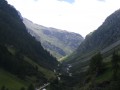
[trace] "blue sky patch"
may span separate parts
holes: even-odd
[[[70,3],[74,3],[76,1],[74,0],[58,0],[60,1],[64,1]]]

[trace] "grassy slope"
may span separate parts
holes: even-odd
[[[4,86],[10,90],[20,90],[21,87],[25,87],[25,88],[31,83],[27,82],[26,82],[18,78],[12,74],[8,73],[9,72],[2,70],[4,69],[0,69],[0,90],[2,86]],[[53,72],[47,69],[42,67],[29,58],[25,56],[24,55],[24,60],[33,65],[33,66],[37,66],[39,71],[43,73],[45,76],[43,76],[49,80],[53,78],[55,78],[55,76]],[[11,54],[15,55],[16,51],[16,49],[12,47],[8,46],[7,45],[8,50]]]
[[[75,52],[71,55],[63,59],[63,63],[71,64],[73,67],[71,69],[75,74],[75,70],[76,71],[80,72],[81,70],[86,71],[84,70],[88,67],[89,59],[93,56],[98,52],[100,52],[96,50],[95,50],[93,51],[92,51],[84,55],[80,55],[76,52]],[[111,55],[114,51],[114,50],[119,51],[118,53],[120,54],[120,41],[118,41],[114,43],[108,47],[100,51],[102,54],[105,59],[104,62],[106,62],[110,61]]]
[[[25,87],[25,89],[28,85],[26,82],[19,79],[15,76],[1,69],[0,70],[0,89],[3,85],[4,86],[10,90],[20,90],[21,87]]]
[[[97,49],[89,52],[85,54],[84,53],[80,55],[79,56],[79,52],[76,51],[69,56],[63,59],[63,62],[71,63],[78,62],[83,58],[90,57],[97,53],[97,52],[101,52],[104,56],[111,54],[114,50],[118,50],[119,49],[120,51],[120,40],[117,41],[110,45],[108,47],[101,50],[97,50]]]
[[[24,59],[28,62],[34,66],[37,66],[39,71],[43,73],[48,80],[55,77],[54,73],[51,71],[42,67],[36,63],[34,62],[29,58],[25,56]]]
[[[111,55],[107,57],[103,59],[103,60],[105,64],[106,68],[105,72],[101,75],[95,78],[95,82],[97,85],[102,84],[107,81],[111,81],[112,79],[113,72],[112,69],[111,62],[111,58],[112,56]],[[79,83],[77,86],[76,84],[75,90],[84,90],[82,89],[87,90],[89,89],[89,85],[91,84],[91,79],[90,81],[83,86],[84,87],[79,87]],[[120,52],[119,50],[119,54],[120,56]],[[89,76],[90,75],[86,76],[89,77]],[[119,72],[120,74],[120,69]]]
[[[43,73],[45,76],[45,78],[49,79],[48,80],[55,77],[54,73],[51,71],[47,69],[42,67],[29,58],[26,56],[24,56],[24,60],[33,65],[33,66],[37,66],[39,71]],[[11,54],[15,55],[16,51],[15,48],[8,46],[7,46],[10,53],[11,51]]]

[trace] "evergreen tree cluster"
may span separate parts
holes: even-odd
[[[97,76],[101,74],[104,70],[105,69],[102,59],[103,61],[101,54],[99,53],[97,54],[91,58],[89,67],[89,71],[91,74],[95,74],[95,76]]]
[[[36,62],[44,67],[49,69],[53,69],[57,64],[57,62],[56,58],[55,58],[51,55],[50,54],[50,53],[43,49],[43,48],[40,43],[41,42],[36,41],[36,39],[29,34],[26,29],[25,25],[23,24],[21,16],[20,16],[13,6],[9,5],[5,0],[0,0],[0,44],[5,45],[13,46],[15,48],[23,54],[27,56]]]
[[[33,84],[30,84],[27,88],[23,87],[22,87],[18,90],[35,90],[35,88]],[[1,90],[8,90],[10,89],[5,86],[2,86],[0,89]]]
[[[101,75],[105,72],[106,72],[105,69],[106,66],[105,65],[103,62],[102,55],[99,53],[92,57],[90,61],[89,68],[90,75],[91,81],[91,85],[89,86],[90,90],[97,90],[98,86],[100,89],[101,90],[120,90],[120,76],[119,78],[120,70],[120,57],[118,53],[117,52],[113,52],[112,59],[111,57],[111,61],[110,65],[111,63],[111,67],[108,68],[111,69],[112,75],[112,76],[111,80],[105,82],[104,80],[103,84],[101,83],[102,86],[100,86],[100,85],[96,83],[96,78]]]
[[[118,72],[119,74],[120,65],[119,64],[120,60],[120,56],[115,52],[114,51],[111,62],[112,64],[113,77],[114,80],[117,80],[119,76],[119,75]]]
[[[8,4],[6,0],[0,0],[0,68],[1,68],[8,71],[9,72],[17,76],[22,79],[26,79],[29,77],[35,77],[38,82],[42,83],[47,81],[45,75],[41,72],[39,71],[37,66],[33,65],[28,61],[25,60],[25,57],[27,57],[32,60],[32,61],[36,63],[44,68],[51,70],[52,70],[57,66],[58,62],[53,56],[42,47],[40,42],[39,42],[27,32],[27,30],[24,24],[23,25],[22,17],[18,11],[12,6]],[[9,50],[9,46],[10,47],[14,48],[15,52],[13,55]]]
[[[25,79],[26,76],[36,76],[44,78],[43,76],[44,76],[39,70],[39,73],[35,66],[33,66],[24,60],[24,58],[22,58],[22,55],[16,56],[17,55],[12,55],[7,49],[5,46],[0,45],[0,68],[2,68],[12,73],[13,74],[17,75],[19,78],[24,79]]]

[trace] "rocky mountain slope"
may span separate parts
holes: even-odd
[[[107,17],[107,18],[104,22],[98,29],[91,33],[87,35],[85,39],[81,44],[77,50],[70,56],[68,57],[66,61],[68,62],[66,63],[70,63],[73,64],[73,62],[76,66],[76,64],[81,65],[86,65],[88,61],[92,56],[93,55],[98,52],[99,52],[103,53],[107,51],[107,52],[113,48],[113,49],[118,46],[120,45],[119,43],[120,37],[120,10],[115,11],[114,13]]]
[[[107,47],[113,43],[119,40],[120,38],[120,10],[118,10],[115,12],[107,18],[103,24],[95,31],[89,35],[86,36],[86,38],[83,43],[79,46],[78,51],[80,51],[80,53],[85,53],[89,52],[93,50],[99,50],[103,49]]]
[[[83,40],[83,37],[81,35],[71,32],[69,32],[53,28],[43,27],[45,26],[38,25],[32,22],[27,19],[24,18],[23,21],[27,28],[29,33],[33,36],[39,41],[40,41],[43,47],[49,51],[50,51],[50,53],[54,56],[59,59],[63,57],[64,56],[70,55],[74,50],[76,50]]]

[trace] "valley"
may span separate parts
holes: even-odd
[[[19,12],[5,0],[1,0],[0,3],[0,90],[120,90],[120,76],[119,78],[120,70],[120,10],[115,11],[109,16],[105,20],[101,26],[100,26],[94,31],[86,36],[85,39],[79,34],[76,33],[49,27],[47,27],[33,23],[33,22],[21,16],[20,12]]]

